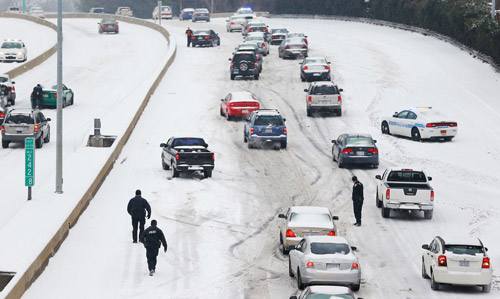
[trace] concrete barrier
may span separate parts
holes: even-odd
[[[38,56],[19,66],[5,73],[11,77],[9,78],[14,78],[30,70],[44,62],[57,51],[57,44],[54,44],[53,46]],[[54,24],[43,19],[42,19],[28,15],[21,14],[5,13],[0,13],[0,18],[14,18],[21,19],[33,22],[50,28],[57,32],[57,26]]]
[[[115,162],[132,133],[151,97],[174,60],[176,55],[176,47],[171,54],[159,75],[151,86],[134,116],[123,135],[118,141],[115,148],[98,174],[90,186],[81,198],[73,210],[42,251],[23,274],[19,279],[12,279],[13,286],[7,285],[6,288],[10,288],[6,297],[8,299],[15,299],[20,298],[29,287],[43,271],[48,263],[50,258],[55,254],[67,236],[70,230],[76,223],[92,199],[98,191],[100,187],[113,167]],[[169,43],[169,47],[172,45],[169,32],[165,28],[146,20],[120,16],[110,15],[82,14],[64,14],[64,18],[93,18],[112,17],[125,22],[148,27],[161,33]]]

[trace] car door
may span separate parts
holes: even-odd
[[[382,175],[381,180],[377,180],[377,198],[382,201],[384,200],[383,196],[385,195],[380,193],[383,192],[384,188],[384,181],[386,176],[388,172],[387,168]]]
[[[289,255],[290,259],[290,263],[292,271],[297,275],[297,268],[300,268],[301,262],[303,258],[303,251],[302,253],[304,242],[305,244],[305,239],[302,239],[297,245],[295,250],[290,251]]]
[[[428,270],[429,276],[431,272],[431,268],[433,268],[437,266],[437,261],[439,254],[438,255],[440,248],[440,244],[437,240],[433,240],[433,244],[432,242],[431,245],[429,255],[429,272]]]
[[[409,110],[404,120],[404,125],[400,127],[400,134],[404,136],[411,137],[411,133],[412,129],[414,126],[417,116],[414,112],[410,111]]]
[[[391,120],[389,123],[389,128],[391,133],[394,134],[400,135],[402,131],[401,128],[402,125],[404,125],[406,117],[408,113],[407,109],[392,116]]]
[[[227,114],[228,112],[229,103],[232,97],[232,94],[228,94],[225,98],[223,104],[223,108],[224,106],[223,110],[224,114]]]
[[[343,149],[344,135],[340,135],[337,140],[335,144],[333,145],[334,147],[334,153],[333,153],[337,160],[338,162],[339,155],[340,153]]]
[[[435,240],[434,241],[433,239],[429,245],[429,249],[425,250],[424,248],[423,257],[423,261],[426,273],[430,273],[430,266],[432,261],[431,257],[432,251],[433,246],[435,246]]]
[[[41,127],[42,132],[42,136],[45,137],[48,135],[50,129],[49,126],[48,122],[46,118],[43,114],[44,113],[39,112],[38,114],[39,116],[39,120],[40,122],[39,126]]]
[[[290,214],[290,210],[289,208],[285,214],[286,218],[281,222],[279,227],[280,229],[281,235],[283,239],[283,241],[286,237],[286,232],[288,229],[288,223]]]

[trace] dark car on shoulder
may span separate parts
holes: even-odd
[[[101,34],[107,32],[112,32],[118,34],[119,32],[119,27],[118,23],[115,19],[109,18],[111,19],[103,19],[99,22],[98,23],[98,30],[99,34]]]
[[[220,38],[217,33],[213,30],[209,29],[203,29],[199,30],[195,30],[193,33],[191,38],[193,47],[197,46],[208,46],[212,47],[221,45],[220,44]]]
[[[172,137],[165,143],[161,143],[162,152],[161,157],[163,170],[172,170],[172,177],[179,177],[181,172],[192,173],[199,171],[202,172],[205,178],[211,177],[214,167],[215,154],[208,149],[208,145],[203,138],[191,137]]]
[[[342,134],[336,140],[332,140],[332,151],[333,161],[337,161],[339,168],[341,168],[350,165],[363,165],[370,166],[374,168],[378,168],[379,162],[379,152],[376,143],[377,141],[373,139],[371,135],[367,134]]]
[[[233,54],[233,58],[228,59],[231,61],[230,66],[230,79],[233,80],[238,76],[247,77],[252,77],[256,80],[260,79],[259,78],[259,65],[256,56],[255,52],[249,51],[238,51]]]
[[[258,63],[259,73],[262,72],[263,59],[263,55],[262,52],[259,47],[256,43],[245,42],[245,43],[239,45],[236,49],[236,51],[244,51],[242,52],[249,51],[254,52]]]

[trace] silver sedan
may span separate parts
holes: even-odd
[[[308,285],[341,285],[348,286],[354,291],[359,291],[361,280],[361,268],[357,258],[353,253],[354,247],[350,247],[346,239],[342,237],[320,236],[309,236],[302,239],[297,246],[290,246],[291,250],[289,256],[289,275],[297,279],[298,288],[302,290]]]
[[[232,16],[227,19],[226,20],[226,28],[228,32],[232,32],[236,30],[240,31],[242,30],[244,25],[246,22],[246,20],[244,16]]]
[[[278,53],[279,57],[284,59],[288,57],[294,57],[292,58],[301,57],[307,57],[308,55],[308,47],[306,43],[304,42],[302,38],[298,37],[293,37],[295,38],[288,38],[283,41],[280,45],[278,49]]]

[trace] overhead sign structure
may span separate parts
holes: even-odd
[[[25,184],[28,188],[28,200],[31,200],[31,189],[33,185],[34,187],[35,181],[35,139],[30,137],[31,138],[25,138]]]

